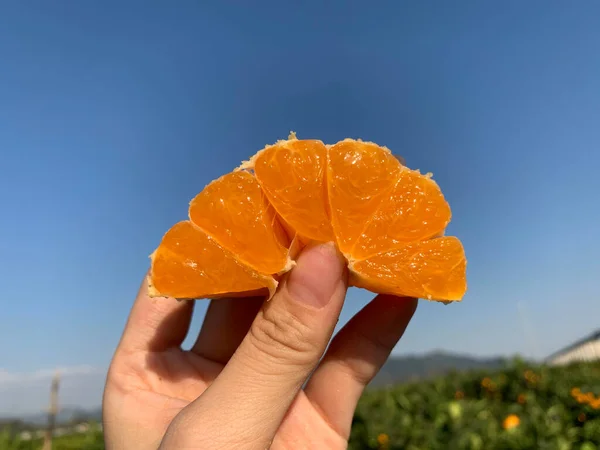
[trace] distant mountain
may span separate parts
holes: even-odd
[[[492,370],[501,368],[505,366],[508,360],[503,358],[480,358],[443,352],[439,351],[417,356],[390,357],[379,373],[372,381],[369,386],[376,387],[403,382],[428,378],[445,374],[451,371],[455,371],[459,372],[473,370],[487,369]]]

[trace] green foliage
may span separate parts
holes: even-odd
[[[98,426],[92,426],[89,431],[82,433],[75,433],[53,438],[53,450],[105,450],[102,432]],[[41,450],[43,443],[43,439],[39,438],[29,439],[24,439],[7,429],[0,432],[0,450]]]
[[[367,391],[361,399],[354,418],[349,449],[354,450],[364,449],[449,450],[459,449],[472,450],[506,450],[519,449],[554,450],[600,450],[600,363],[578,364],[563,368],[529,367],[519,361],[514,361],[512,365],[501,371],[487,372],[455,373],[429,381],[400,385],[387,389]],[[103,450],[104,446],[101,430],[96,425],[87,432],[55,437],[52,450]],[[7,431],[0,432],[0,450],[39,450],[42,444],[41,439],[23,440]]]
[[[399,385],[388,389],[368,391],[363,396],[355,414],[349,449],[432,449],[506,450],[515,449],[600,450],[600,364],[578,364],[563,368],[537,367],[526,367],[522,361],[515,361],[502,371],[452,374],[431,381]]]

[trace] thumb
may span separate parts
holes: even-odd
[[[222,372],[200,398],[182,412],[188,416],[185,428],[194,428],[195,439],[208,439],[206,432],[213,435],[209,439],[227,440],[224,444],[235,442],[253,443],[249,448],[267,448],[295,397],[323,355],[339,317],[347,289],[347,275],[344,261],[331,243],[306,248],[300,256],[295,267],[284,280],[281,287],[271,300],[265,303],[255,319],[248,333]],[[228,427],[226,433],[216,431],[224,426]]]
[[[265,303],[252,325],[247,336],[238,349],[226,371],[237,374],[258,372],[264,377],[273,378],[272,383],[281,386],[284,377],[289,388],[300,387],[317,364],[325,350],[337,322],[343,303],[347,287],[347,278],[343,259],[337,252],[333,243],[307,248],[300,256],[296,267],[292,270],[279,291],[270,301]],[[247,368],[242,370],[240,364]],[[272,381],[265,379],[265,383]]]

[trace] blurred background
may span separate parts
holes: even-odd
[[[317,138],[329,143],[348,137],[375,141],[405,158],[409,167],[434,174],[453,210],[453,221],[446,232],[462,239],[467,253],[469,291],[462,303],[447,306],[423,301],[393,356],[422,358],[460,357],[479,362],[517,356],[539,362],[600,329],[597,279],[600,267],[599,211],[600,117],[600,4],[594,1],[418,2],[247,2],[33,1],[0,4],[0,271],[2,290],[0,376],[0,417],[32,417],[47,408],[50,380],[57,368],[62,372],[61,405],[87,410],[100,406],[105,373],[148,263],[148,257],[170,225],[186,217],[188,202],[211,180],[231,170],[263,146],[296,131],[300,138]],[[367,292],[350,291],[340,327],[373,296]],[[200,300],[188,344],[201,325],[208,302]]]

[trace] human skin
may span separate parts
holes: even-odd
[[[275,295],[267,302],[260,298],[211,300],[200,333],[190,350],[184,350],[181,346],[188,333],[194,302],[149,297],[145,281],[138,294],[108,372],[103,401],[103,419],[106,448],[110,450],[133,449],[343,449],[347,447],[352,418],[358,401],[366,385],[377,373],[404,332],[416,309],[417,299],[378,295],[351,319],[331,340],[347,292],[347,273],[344,262],[331,243],[304,249],[292,271],[282,281]]]

